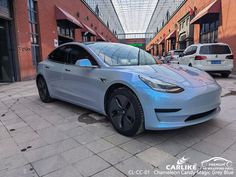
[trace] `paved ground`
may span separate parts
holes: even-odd
[[[217,78],[217,80],[223,88],[222,99],[222,111],[218,117],[204,124],[177,130],[156,132],[146,132],[139,136],[132,138],[128,138],[120,135],[114,131],[110,123],[103,117],[96,114],[88,110],[66,103],[58,101],[48,104],[42,103],[39,99],[34,81],[21,82],[0,86],[0,177],[77,177],[84,176],[107,177],[138,176],[142,176],[150,174],[146,176],[156,176],[152,173],[166,169],[166,164],[176,165],[177,160],[183,157],[188,158],[186,164],[197,164],[197,168],[201,171],[201,166],[200,162],[215,156],[223,157],[233,162],[234,169],[235,168],[236,158],[236,77],[232,77],[228,79]],[[185,176],[200,176],[198,173]]]

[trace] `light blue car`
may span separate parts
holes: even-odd
[[[96,43],[68,43],[59,47],[49,54],[48,58],[38,65],[38,72],[36,80],[40,98],[44,102],[50,102],[54,99],[63,100],[95,111],[108,116],[116,130],[120,133],[127,136],[133,136],[145,130],[155,130],[174,129],[197,124],[204,122],[216,116],[220,109],[220,102],[221,88],[212,77],[205,72],[191,67],[178,65],[157,65],[153,57],[148,53],[138,48],[122,44],[116,43],[94,42]]]

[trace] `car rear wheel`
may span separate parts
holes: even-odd
[[[221,76],[224,78],[228,78],[230,74],[231,73],[221,73]]]
[[[108,100],[107,112],[110,119],[115,129],[121,134],[127,136],[133,136],[138,134],[142,132],[144,128],[144,115],[141,104],[138,99],[136,95],[130,90],[126,88],[120,88],[115,90],[111,93],[111,94]]]
[[[53,100],[50,96],[46,82],[43,77],[39,77],[37,80],[37,85],[38,91],[40,98],[42,101],[42,102],[47,103],[52,102]]]

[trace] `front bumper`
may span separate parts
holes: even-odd
[[[162,130],[175,129],[184,127],[194,125],[205,122],[215,117],[220,111],[221,110],[220,107],[216,107],[218,108],[213,109],[213,112],[212,113],[202,117],[198,118],[194,120],[186,121],[167,122],[164,122],[160,121],[157,127],[152,127],[152,126],[146,129],[155,130]]]
[[[157,130],[174,129],[201,123],[211,119],[217,115],[220,111],[220,104],[221,88],[216,84],[212,84],[206,86],[195,88],[190,88],[186,89],[181,93],[176,94],[157,92],[149,88],[143,88],[139,90],[139,98],[143,107],[144,114],[145,118],[145,129],[152,130]]]

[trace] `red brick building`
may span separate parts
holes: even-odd
[[[195,43],[221,42],[229,44],[235,56],[236,54],[236,18],[235,14],[236,0],[185,0],[182,4],[163,27],[156,35],[146,47],[146,50],[155,55],[161,55],[166,52],[173,49],[183,49],[192,44]],[[236,56],[234,62],[236,68]]]
[[[63,43],[73,41],[83,42],[84,41],[108,41],[117,42],[118,40],[114,34],[109,29],[83,1],[79,0],[9,0],[0,0],[0,78],[0,82],[9,81],[25,80],[34,78],[36,70],[37,63],[46,58],[50,51],[51,51],[57,46]]]

